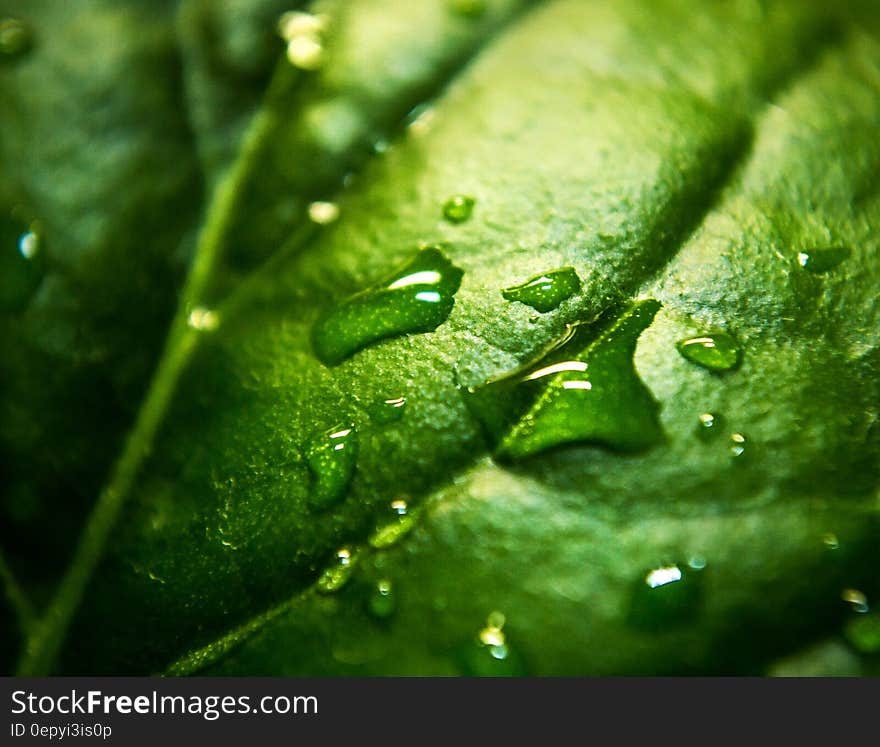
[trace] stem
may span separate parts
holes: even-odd
[[[106,486],[100,494],[79,540],[71,562],[44,616],[33,625],[17,669],[18,676],[45,676],[51,672],[71,622],[93,573],[103,555],[109,537],[134,482],[152,448],[156,434],[167,412],[181,375],[196,348],[200,332],[188,324],[189,314],[199,303],[207,286],[246,181],[250,176],[262,144],[277,125],[276,109],[271,103],[276,95],[276,89],[285,83],[283,62],[277,69],[266,95],[270,105],[261,107],[255,115],[244,138],[239,156],[215,188],[196,246],[195,255],[160,360],[133,427]]]

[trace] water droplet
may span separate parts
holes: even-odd
[[[333,223],[338,219],[340,212],[338,205],[336,203],[323,201],[315,201],[310,204],[308,208],[308,214],[311,221],[320,225],[327,225]]]
[[[357,432],[352,424],[341,423],[315,436],[309,441],[306,450],[308,464],[312,477],[310,504],[314,510],[322,510],[333,506],[345,497],[355,469],[358,451]]]
[[[729,452],[734,458],[742,457],[746,451],[747,439],[743,434],[737,432],[730,434],[729,445]]]
[[[661,565],[651,569],[636,581],[632,594],[627,622],[635,628],[653,632],[688,622],[696,616],[700,607],[702,595],[704,561],[702,565],[689,563],[685,565],[677,564]]]
[[[316,583],[316,589],[319,593],[326,594],[334,593],[340,589],[349,581],[355,566],[355,557],[348,548],[342,548],[337,551],[335,559],[332,565],[323,571]]]
[[[517,301],[525,304],[542,313],[550,312],[581,289],[580,279],[573,267],[564,267],[530,277],[521,284],[501,290],[503,297],[509,301]]]
[[[373,587],[370,595],[368,599],[368,610],[375,617],[381,619],[387,619],[393,614],[396,608],[396,598],[393,586],[391,581],[387,579],[380,579]]]
[[[449,198],[443,205],[443,215],[446,220],[452,223],[457,224],[465,222],[471,217],[476,200],[472,197],[464,195],[456,195]]]
[[[23,56],[33,48],[33,33],[31,27],[22,20],[13,18],[0,19],[0,61],[7,59],[16,59]]]
[[[323,41],[327,26],[327,17],[296,11],[285,12],[279,19],[278,26],[278,32],[287,43],[287,59],[294,66],[301,69],[310,71],[318,69],[323,62],[324,52],[324,45]]]
[[[506,618],[502,612],[494,611],[488,617],[485,626],[478,632],[474,641],[462,652],[462,662],[464,670],[470,676],[489,677],[522,676],[526,674],[524,664],[515,650],[511,647],[504,629]]]
[[[8,312],[18,311],[24,308],[38,287],[44,274],[44,269],[40,254],[42,241],[36,225],[22,220],[12,213],[0,214],[0,310]]]
[[[660,306],[659,301],[649,300],[633,305],[615,319],[596,325],[580,324],[570,325],[565,335],[543,351],[532,361],[514,371],[492,379],[481,386],[462,390],[471,413],[483,424],[489,438],[496,444],[496,456],[517,459],[561,445],[580,442],[597,443],[624,452],[641,451],[657,443],[663,436],[658,417],[658,405],[635,371],[633,357],[639,335],[651,322]]]
[[[721,431],[725,422],[721,416],[711,413],[705,412],[698,415],[696,433],[699,438],[706,442],[713,440]]]
[[[712,371],[725,371],[735,368],[741,360],[741,350],[738,343],[732,335],[722,332],[717,332],[709,334],[685,339],[677,343],[677,348],[680,354],[688,360]]]
[[[485,13],[487,5],[485,0],[449,0],[448,6],[451,13],[458,16],[466,18],[479,18]]]
[[[374,549],[384,549],[390,547],[398,542],[413,528],[415,517],[409,513],[406,501],[399,499],[391,502],[390,507],[392,515],[390,519],[381,524],[377,528],[369,538],[368,542]]]
[[[398,421],[403,417],[405,410],[406,402],[406,398],[402,396],[400,397],[384,399],[374,403],[368,408],[369,415],[373,421],[379,424],[385,424]]]
[[[846,623],[844,630],[844,635],[851,646],[861,653],[866,654],[880,654],[880,613],[876,613],[862,614]]]
[[[219,325],[219,315],[215,311],[202,307],[195,307],[191,312],[188,318],[188,325],[194,329],[208,332],[216,330]]]
[[[360,350],[378,341],[408,333],[432,331],[445,321],[453,307],[455,294],[458,290],[463,273],[436,247],[428,247],[421,250],[414,259],[399,268],[387,279],[349,298],[317,321],[312,331],[312,340],[317,357],[327,365],[336,365]]]
[[[841,599],[845,602],[850,605],[853,611],[861,614],[869,612],[869,606],[867,597],[864,592],[857,589],[848,588],[841,591]]]
[[[814,274],[822,274],[834,269],[850,257],[852,253],[850,249],[846,247],[833,247],[829,248],[818,248],[803,250],[798,253],[797,258],[798,264],[805,270]]]
[[[839,549],[840,545],[839,540],[836,534],[832,533],[827,533],[822,536],[822,541],[825,547],[830,550],[835,550]]]

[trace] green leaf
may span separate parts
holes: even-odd
[[[769,663],[838,629],[848,612],[841,589],[878,593],[880,329],[878,244],[880,139],[880,43],[862,26],[810,3],[595,2],[556,0],[519,15],[465,17],[433,2],[371,28],[349,20],[381,16],[379,0],[338,5],[341,21],[317,79],[280,66],[226,176],[211,176],[209,115],[196,127],[215,195],[200,233],[196,259],[154,383],[48,616],[31,631],[21,671],[323,675],[729,673],[762,672]],[[557,348],[584,376],[552,380],[612,390],[587,412],[601,430],[575,427],[549,387],[513,416],[503,397],[475,418],[463,395],[534,360],[575,323],[586,337],[574,352]],[[364,292],[414,258],[428,244],[464,273],[443,319],[390,336],[363,317]],[[334,225],[304,233],[302,211],[310,200],[329,198],[376,128],[396,135],[337,199],[341,215]],[[543,314],[503,298],[501,290],[563,266],[573,269],[581,287]],[[675,345],[709,331],[737,340],[739,365],[714,373],[681,357]],[[359,122],[337,151],[302,137],[315,112],[356,113]],[[313,343],[330,318],[353,341],[342,354],[321,355]],[[823,273],[808,272],[798,253],[845,247],[849,255]],[[397,126],[419,97],[453,78],[413,127]],[[293,147],[300,169],[264,173],[280,143]],[[475,200],[467,220],[446,221],[443,206],[457,194]],[[607,436],[619,408],[640,451]],[[331,437],[354,426],[357,448],[338,455]],[[401,418],[373,417],[379,404],[404,398]],[[411,72],[407,85],[368,85],[401,68]],[[705,412],[725,431],[708,440],[697,434]],[[510,448],[532,429],[542,429],[539,448]],[[279,217],[253,208],[285,200],[296,209]],[[345,131],[332,116],[315,132],[327,138]],[[359,82],[331,88],[338,69]],[[332,482],[333,501],[314,500]],[[490,32],[497,35],[462,69]],[[502,429],[487,440],[487,421]]]

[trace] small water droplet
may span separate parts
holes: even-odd
[[[217,329],[219,325],[219,315],[215,311],[202,307],[196,307],[192,309],[188,318],[188,325],[192,328],[201,331],[209,332]]]
[[[287,59],[295,67],[309,71],[318,69],[323,62],[324,52],[324,36],[328,24],[325,16],[296,11],[285,12],[279,19],[278,26],[278,32],[287,43]]]
[[[509,373],[494,378],[479,386],[461,390],[470,411],[483,425],[489,438],[496,444],[495,455],[500,458],[519,459],[560,445],[583,442],[600,444],[624,452],[642,451],[659,442],[663,436],[658,417],[659,406],[636,373],[633,364],[633,356],[639,335],[651,322],[660,306],[659,302],[651,300],[633,305],[614,319],[599,325],[583,324],[570,325],[566,333],[528,363]]]
[[[368,599],[368,610],[375,617],[379,619],[388,619],[395,611],[397,602],[395,592],[391,581],[387,579],[380,579],[373,587],[370,595]]]
[[[16,59],[28,53],[33,48],[33,33],[31,27],[22,20],[14,18],[0,19],[0,61],[7,59]]]
[[[532,276],[521,284],[501,290],[505,300],[521,302],[543,313],[556,309],[560,304],[579,291],[581,287],[581,281],[573,267],[565,267]]]
[[[848,621],[844,628],[844,635],[852,647],[861,653],[871,655],[880,653],[880,613],[864,613]]]
[[[480,17],[485,13],[487,6],[486,0],[448,0],[448,6],[451,13],[464,18],[475,19]]]
[[[832,247],[828,248],[816,248],[803,250],[798,253],[797,258],[798,264],[805,270],[814,274],[822,274],[834,269],[850,257],[852,253],[850,248],[845,247]]]
[[[476,200],[472,197],[464,195],[454,195],[447,200],[443,206],[443,216],[449,222],[456,224],[462,223],[466,221],[471,217]]]
[[[390,503],[391,518],[381,523],[369,538],[368,542],[374,549],[384,549],[392,546],[401,540],[413,528],[415,517],[409,513],[406,501],[398,499]]]
[[[357,433],[353,424],[341,423],[313,437],[307,445],[306,452],[308,464],[312,477],[310,504],[314,510],[323,510],[335,505],[345,497],[354,473],[357,460],[358,448]]]
[[[841,591],[841,599],[848,604],[849,604],[853,611],[862,614],[867,613],[869,609],[868,599],[864,592],[857,589],[848,588]]]
[[[375,140],[372,147],[374,152],[378,155],[384,154],[388,151],[391,146],[390,142],[386,139],[380,138]]]
[[[0,310],[9,312],[18,311],[24,308],[38,287],[44,274],[44,267],[40,257],[42,240],[36,223],[28,223],[22,220],[13,212],[0,212]]]
[[[725,371],[735,368],[741,360],[741,348],[733,336],[724,332],[716,332],[708,334],[684,339],[677,343],[677,349],[684,358],[696,364],[713,371]]]
[[[421,250],[414,259],[399,268],[387,279],[351,297],[334,308],[315,323],[312,332],[312,341],[317,357],[327,365],[336,365],[360,350],[381,340],[409,333],[432,331],[445,321],[453,307],[455,295],[460,285],[463,273],[436,247],[428,247]]]
[[[706,568],[707,564],[707,560],[703,556],[699,555],[692,555],[688,560],[688,565],[691,569],[696,570],[702,570]]]
[[[349,581],[355,566],[355,557],[348,548],[341,548],[336,554],[333,564],[323,571],[316,583],[316,589],[319,593],[326,594],[334,593],[340,589]]]
[[[702,598],[702,580],[705,561],[700,564],[699,559],[696,563],[660,565],[648,571],[635,583],[630,602],[630,607],[627,620],[634,627],[648,631],[657,631],[691,621],[698,613]]]
[[[839,540],[836,534],[832,533],[825,533],[822,538],[823,545],[830,550],[835,550],[839,549],[840,545]]]
[[[747,439],[742,433],[735,432],[730,435],[729,444],[729,452],[731,456],[735,458],[742,457],[746,451]]]
[[[324,201],[315,201],[310,204],[308,208],[308,214],[311,221],[320,225],[327,225],[333,223],[338,219],[340,212],[338,205],[336,203]]]
[[[436,117],[436,110],[430,104],[422,104],[413,108],[409,114],[407,120],[407,129],[412,135],[421,136],[427,133],[432,127]]]
[[[723,418],[716,414],[705,412],[698,415],[696,433],[699,438],[706,442],[713,440],[722,430],[724,423]]]
[[[469,676],[488,677],[522,676],[526,673],[521,657],[511,647],[504,629],[506,618],[504,614],[494,610],[488,617],[485,626],[479,630],[473,643],[464,650],[462,657],[462,663],[465,671]]]
[[[405,410],[406,402],[406,398],[402,396],[401,397],[389,398],[377,401],[368,408],[369,415],[373,421],[379,424],[385,424],[398,421],[403,417]]]

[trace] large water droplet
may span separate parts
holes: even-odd
[[[402,499],[398,499],[391,502],[390,507],[390,517],[381,523],[369,538],[368,542],[374,549],[382,549],[390,547],[402,539],[414,527],[414,517],[409,511],[406,501]]]
[[[661,565],[651,569],[636,581],[632,592],[627,620],[630,625],[639,629],[650,631],[659,631],[669,627],[685,623],[694,618],[699,611],[702,597],[702,581],[706,565],[704,561],[695,563]]]
[[[368,610],[375,617],[379,619],[387,619],[393,614],[396,608],[396,595],[391,581],[387,579],[381,579],[374,585],[368,598]]]
[[[739,344],[732,335],[722,332],[716,332],[709,334],[688,338],[677,343],[677,348],[680,354],[688,360],[712,371],[725,371],[734,368],[739,364],[741,357],[741,350]]]
[[[341,423],[317,435],[310,440],[306,449],[307,460],[312,477],[310,504],[315,510],[322,510],[333,506],[344,498],[353,476],[357,460],[358,448],[357,434],[353,425]]]
[[[334,593],[340,589],[349,581],[355,566],[355,557],[348,548],[341,548],[336,554],[334,561],[321,575],[316,583],[316,589],[319,593],[326,594]]]
[[[23,309],[39,285],[44,273],[41,251],[42,240],[35,224],[31,224],[10,213],[0,214],[0,311],[13,312]]]
[[[571,324],[566,334],[538,355],[535,360],[512,372],[465,391],[465,400],[472,413],[483,423],[488,435],[496,445],[496,456],[517,459],[564,444],[583,442],[598,443],[620,451],[633,452],[646,449],[661,440],[663,435],[658,418],[659,406],[634,370],[633,356],[639,335],[650,324],[660,305],[656,300],[647,300],[631,306],[613,321],[602,325]]]
[[[406,402],[406,398],[402,396],[389,398],[377,401],[368,408],[368,412],[372,420],[379,424],[385,424],[398,421],[403,417],[405,410]]]
[[[31,27],[24,21],[14,18],[0,19],[0,61],[16,59],[28,53],[33,48],[33,33]]]
[[[581,287],[581,281],[573,267],[564,267],[533,276],[529,278],[521,284],[502,290],[503,297],[508,300],[521,302],[543,313],[550,311],[556,308],[564,301],[579,291]]]
[[[494,610],[488,617],[485,625],[477,634],[474,641],[462,652],[462,662],[466,675],[480,677],[491,677],[522,676],[526,674],[522,659],[512,647],[504,630],[506,619],[504,614]]]
[[[336,307],[316,322],[312,331],[312,340],[317,357],[327,365],[336,365],[360,350],[378,341],[408,333],[432,331],[445,321],[454,306],[454,297],[460,285],[463,272],[457,267],[436,247],[429,247],[421,250],[413,260],[401,267],[385,280],[353,296]]]
[[[823,274],[837,267],[852,255],[852,251],[847,247],[831,247],[829,248],[816,248],[803,250],[798,253],[797,258],[798,264],[805,270],[814,274]]]
[[[458,224],[466,221],[471,217],[476,200],[472,197],[464,195],[456,195],[449,198],[443,205],[443,214],[446,220],[452,223]]]

